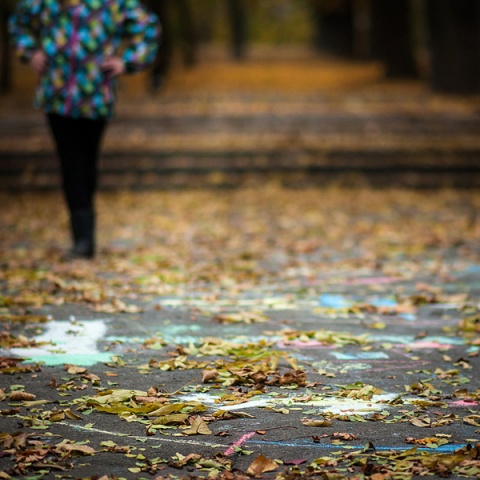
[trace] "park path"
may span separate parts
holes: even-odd
[[[65,213],[58,192],[1,194],[0,229],[1,268],[0,273],[0,361],[1,471],[15,477],[40,475],[49,480],[60,473],[78,478],[213,478],[350,478],[426,477],[479,478],[479,375],[480,228],[476,215],[480,200],[476,191],[345,188],[340,187],[291,189],[270,182],[261,186],[226,190],[196,189],[131,192],[102,192],[99,197],[99,254],[94,262],[62,260],[67,238]]]
[[[106,140],[102,177],[104,187],[98,197],[98,255],[93,262],[65,260],[68,233],[66,213],[59,191],[51,148],[41,117],[29,109],[28,85],[18,87],[26,95],[2,101],[0,120],[0,163],[6,191],[0,191],[0,477],[53,479],[59,477],[111,480],[147,478],[292,479],[312,477],[373,479],[429,477],[480,478],[480,366],[480,234],[478,189],[443,188],[455,184],[472,187],[478,183],[478,100],[436,97],[417,84],[384,84],[373,67],[317,64],[307,77],[298,60],[293,74],[282,64],[205,65],[191,72],[178,72],[163,94],[146,96],[142,76],[124,85],[124,97]],[[433,189],[410,189],[411,185],[437,186]],[[249,87],[239,90],[239,77]],[[208,188],[235,184],[231,189]]]

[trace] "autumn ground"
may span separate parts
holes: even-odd
[[[64,260],[68,223],[58,191],[0,193],[0,331],[0,444],[0,478],[279,478],[339,478],[406,479],[420,477],[480,478],[479,351],[480,194],[473,189],[418,190],[395,188],[285,186],[278,181],[230,189],[190,188],[178,190],[102,191],[98,198],[98,257],[92,262]],[[184,110],[202,103],[188,101],[189,79],[185,77],[186,91],[169,93]],[[472,115],[472,103],[449,100],[456,113]],[[250,112],[269,107],[263,94],[244,106]],[[29,147],[32,151],[46,147],[40,135]],[[446,111],[429,97],[428,111]],[[121,106],[123,116],[137,101],[132,99]],[[348,105],[343,96],[338,104],[340,111]],[[147,113],[159,108],[143,103]]]

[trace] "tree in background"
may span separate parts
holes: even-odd
[[[233,57],[238,60],[244,59],[246,55],[247,42],[248,38],[247,15],[246,6],[244,0],[227,0],[228,13],[231,33],[231,45]]]
[[[203,0],[199,3],[192,0],[142,0],[160,16],[163,26],[162,46],[152,76],[152,87],[160,86],[171,65],[174,52],[178,49],[185,65],[192,66],[198,61],[198,43],[227,42],[234,58],[241,59],[245,57],[248,43],[257,41],[280,46],[292,40],[304,44],[313,33],[315,47],[319,51],[346,58],[377,58],[384,64],[387,78],[409,78],[417,76],[416,47],[413,37],[414,30],[420,31],[422,38],[428,31],[428,41],[424,49],[431,87],[436,91],[461,94],[480,93],[480,0],[267,0],[260,2],[253,0]],[[0,0],[0,91],[6,92],[12,87],[12,67],[8,45],[7,19],[18,0]],[[425,17],[417,15],[420,10]]]
[[[178,42],[180,46],[184,64],[187,66],[193,66],[197,61],[197,38],[195,25],[190,0],[149,0],[145,2],[149,8],[157,14],[160,19],[162,26],[161,48],[160,48],[151,73],[151,89],[156,90],[162,86],[171,66],[173,57],[175,44]]]
[[[427,16],[429,31],[429,37],[431,61],[430,83],[433,89],[440,92],[448,93],[469,94],[480,93],[480,0],[427,0]]]
[[[5,93],[11,89],[12,85],[12,71],[11,58],[9,46],[8,24],[8,19],[13,11],[13,1],[9,0],[1,0],[0,3],[0,92]]]
[[[317,50],[326,52],[344,57],[353,57],[355,52],[354,43],[354,0],[310,0],[310,7],[312,12],[314,24],[314,44]]]
[[[371,0],[371,28],[372,50],[373,57],[379,59],[385,67],[386,76],[390,78],[413,78],[418,76],[417,68],[414,53],[413,26],[413,18],[411,0]]]

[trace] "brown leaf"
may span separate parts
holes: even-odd
[[[13,401],[31,401],[35,399],[37,397],[33,394],[32,394],[22,391],[15,391],[10,394],[9,399]]]
[[[260,478],[263,473],[274,471],[278,468],[278,464],[266,457],[260,454],[252,463],[248,468],[247,473],[255,477],[256,478]]]
[[[168,398],[164,397],[151,397],[139,396],[134,398],[137,403],[143,404],[158,403],[162,404],[168,402],[169,400]]]
[[[205,422],[200,416],[195,416],[197,417],[193,417],[190,428],[182,431],[184,432],[181,432],[186,435],[194,435],[198,434],[203,435],[208,435],[212,434],[212,432],[209,428]]]
[[[410,421],[411,424],[417,427],[422,428],[431,427],[431,420],[428,418],[423,419],[421,418],[412,418]]]
[[[337,432],[332,435],[332,437],[333,439],[345,441],[350,441],[357,440],[358,438],[356,435],[348,433],[343,433]]]
[[[56,450],[62,452],[74,453],[86,455],[92,455],[96,453],[96,452],[93,448],[86,445],[82,445],[73,443],[67,443],[67,441],[63,441],[57,445]]]
[[[330,427],[334,424],[330,421],[324,420],[325,419],[321,419],[319,420],[302,420],[302,424],[309,427]]]
[[[82,418],[82,417],[76,414],[69,409],[64,410],[66,417],[72,420],[81,420]]]
[[[66,364],[64,368],[68,373],[73,375],[78,374],[82,374],[87,372],[87,370],[86,368],[68,364]]]
[[[54,422],[59,422],[64,420],[66,415],[64,411],[60,411],[56,412],[52,412],[50,416],[49,417],[49,421]]]
[[[202,383],[207,383],[217,378],[219,374],[217,370],[203,370],[202,373]]]

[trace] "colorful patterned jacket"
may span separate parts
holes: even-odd
[[[41,49],[47,54],[48,64],[46,71],[40,78],[35,97],[35,105],[47,112],[72,117],[98,118],[111,116],[113,112],[115,79],[102,71],[101,64],[104,59],[116,55],[121,56],[125,64],[126,72],[135,72],[146,67],[154,60],[158,44],[160,28],[157,18],[142,7],[138,0],[70,0],[67,6],[62,7],[59,0],[21,0],[16,11],[10,20],[10,31],[19,56],[27,62],[36,50]]]

